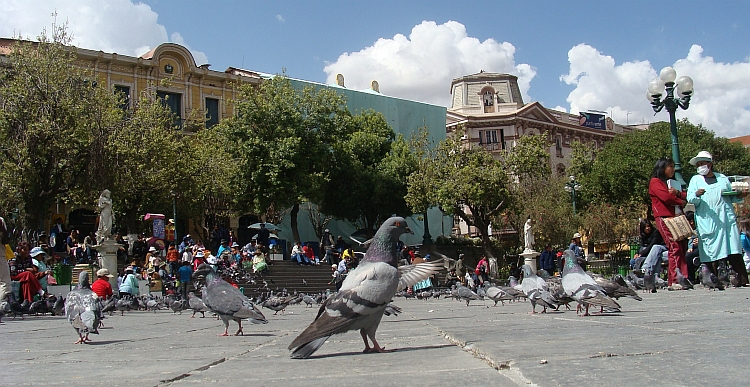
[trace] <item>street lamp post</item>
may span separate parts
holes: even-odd
[[[173,191],[171,191],[173,212],[173,216],[174,224],[173,222],[174,231],[173,233],[175,244],[176,245],[178,241],[177,226],[176,202],[176,193]]]
[[[570,181],[564,185],[564,190],[567,192],[571,194],[573,210],[574,215],[576,215],[576,192],[580,190],[581,189],[581,185],[575,180],[575,176],[571,175],[570,177]]]
[[[672,143],[672,157],[675,164],[675,178],[684,188],[686,185],[681,173],[681,165],[679,151],[679,146],[675,113],[678,107],[684,110],[688,109],[690,100],[693,93],[693,82],[691,78],[687,76],[682,76],[678,78],[675,70],[671,67],[665,67],[660,72],[659,78],[651,80],[648,86],[647,97],[652,106],[653,110],[657,113],[666,108],[670,116],[670,124]],[[662,101],[661,97],[666,88],[666,95]],[[676,90],[679,97],[674,96]]]

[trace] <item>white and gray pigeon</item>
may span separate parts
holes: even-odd
[[[208,310],[202,300],[198,297],[192,292],[189,292],[188,297],[189,308],[193,310],[193,313],[191,317],[193,319],[196,313],[202,313],[201,319],[205,317],[205,312]]]
[[[202,300],[208,310],[217,314],[223,322],[225,326],[225,332],[218,336],[228,336],[228,331],[229,321],[233,320],[237,322],[239,328],[235,335],[243,334],[242,323],[242,319],[248,319],[255,324],[264,324],[268,322],[260,310],[241,292],[236,288],[222,279],[215,272],[212,267],[206,264],[201,264],[193,274],[193,277],[205,276],[206,286],[202,291]]]
[[[343,333],[358,329],[365,344],[364,352],[388,352],[375,340],[375,334],[388,304],[399,289],[404,289],[430,277],[440,269],[441,261],[434,261],[398,267],[398,239],[406,232],[411,233],[403,217],[391,217],[384,222],[375,234],[365,256],[356,268],[350,272],[342,284],[341,289],[326,300],[320,308],[314,321],[292,341],[288,348],[292,351],[291,358],[307,358],[319,349],[331,335]],[[368,338],[372,341],[373,347],[369,345]]]
[[[101,319],[101,305],[96,294],[91,290],[89,280],[89,275],[88,271],[82,271],[79,275],[79,283],[77,288],[69,292],[65,300],[65,314],[68,320],[76,331],[80,339],[73,344],[82,344],[90,340],[88,336],[91,333],[98,334],[98,329]]]
[[[574,254],[571,250],[565,250],[564,254],[565,260],[562,278],[562,284],[565,291],[568,295],[579,303],[578,311],[582,305],[585,309],[584,316],[589,316],[589,306],[597,306],[611,310],[620,310],[620,305],[609,297],[601,286],[599,286],[593,278],[586,274],[578,264]]]
[[[493,301],[494,301],[494,306],[496,306],[497,302],[501,302],[502,305],[504,305],[504,301],[510,301],[515,299],[515,297],[510,295],[509,293],[502,289],[498,287],[494,286],[488,286],[486,290],[487,297]]]
[[[547,308],[556,308],[556,301],[549,291],[545,280],[535,274],[529,265],[524,265],[521,267],[523,274],[523,279],[521,283],[522,290],[532,305],[532,314],[536,313],[535,308],[537,304],[541,305],[544,308],[542,313],[546,313]]]

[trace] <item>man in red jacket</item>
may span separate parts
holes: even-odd
[[[101,269],[96,272],[98,278],[91,286],[92,291],[96,293],[99,298],[103,299],[107,299],[113,296],[113,291],[111,286],[109,282],[109,278],[115,277],[106,269]]]

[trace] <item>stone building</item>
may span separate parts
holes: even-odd
[[[518,139],[525,135],[545,133],[549,141],[550,170],[563,177],[570,164],[573,141],[591,144],[598,149],[618,134],[630,132],[633,128],[616,124],[613,120],[600,113],[582,113],[578,115],[547,109],[538,102],[524,103],[518,84],[517,76],[507,74],[482,72],[470,75],[454,79],[451,84],[451,106],[447,109],[446,128],[446,135],[451,136],[459,130],[463,132],[463,141],[469,146],[480,146],[493,154],[496,159],[501,159],[504,153],[512,151]],[[462,221],[458,218],[454,222],[454,234],[475,236],[479,233],[473,227],[469,227]]]

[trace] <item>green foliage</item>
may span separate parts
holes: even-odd
[[[352,117],[351,125],[354,131],[335,145],[337,150],[321,207],[322,211],[335,217],[358,223],[372,236],[377,225],[394,213],[405,216],[411,213],[404,200],[406,193],[406,178],[416,167],[417,160],[401,135],[397,139],[382,114],[370,111]]]
[[[96,85],[93,74],[72,66],[76,52],[67,46],[71,40],[63,28],[53,26],[51,38],[42,32],[36,43],[16,42],[7,58],[8,62],[0,70],[0,141],[2,141],[0,178],[3,182],[0,203],[3,211],[20,210],[22,224],[38,228],[48,209],[58,197],[68,195],[73,188],[88,184],[88,169],[104,160],[103,138],[119,120],[115,96],[103,85]]]
[[[524,136],[518,139],[515,145],[505,158],[506,163],[513,174],[522,184],[527,182],[532,184],[539,180],[546,180],[551,174],[550,166],[549,143],[546,134],[528,135]]]
[[[638,130],[617,137],[606,145],[595,157],[590,173],[580,176],[582,188],[581,193],[586,201],[600,203],[622,204],[637,202],[649,205],[647,190],[656,160],[661,157],[672,157],[670,128],[668,122],[653,123],[648,130]],[[695,174],[695,168],[687,162],[701,150],[707,150],[714,155],[716,170],[728,175],[745,174],[750,170],[750,155],[739,143],[730,143],[726,138],[717,138],[714,133],[699,125],[694,125],[684,119],[678,122],[678,131],[684,180],[689,181],[691,176]]]

